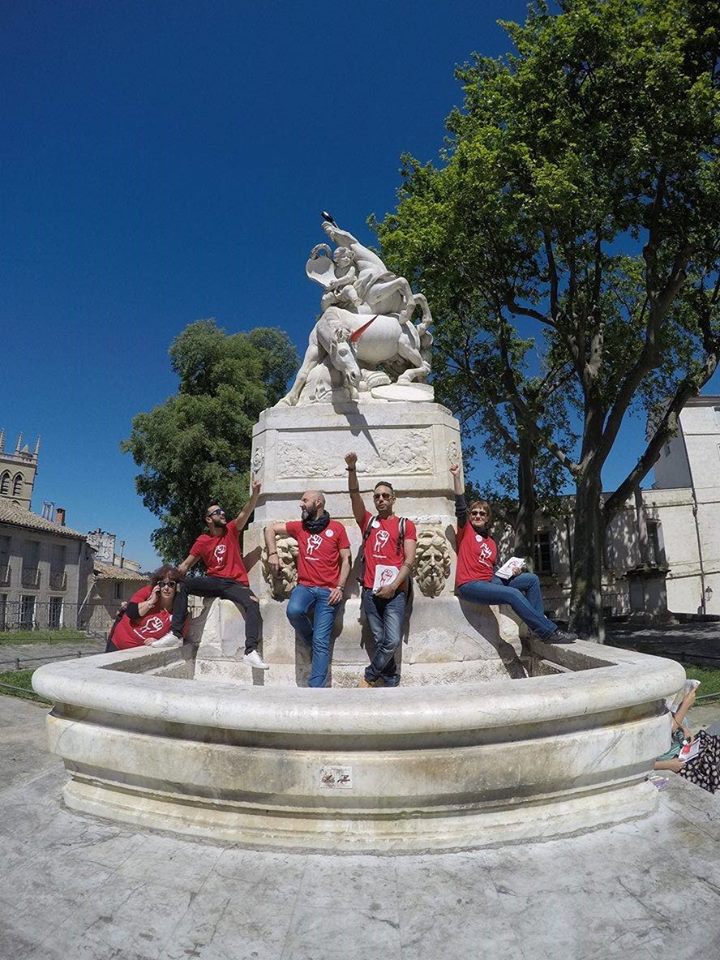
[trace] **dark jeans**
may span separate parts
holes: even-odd
[[[171,630],[180,636],[187,616],[188,602],[188,595],[227,599],[237,604],[245,614],[245,654],[257,649],[262,625],[258,600],[248,586],[231,579],[211,576],[189,577],[178,586],[173,607]]]
[[[524,622],[536,634],[542,639],[546,639],[558,630],[557,624],[545,617],[539,580],[536,574],[524,572],[506,582],[494,575],[490,581],[474,581],[466,582],[457,589],[457,593],[462,599],[481,604],[507,604]]]
[[[370,682],[382,678],[386,686],[398,686],[400,682],[400,675],[394,654],[401,643],[407,596],[406,591],[400,590],[390,599],[381,599],[374,595],[372,589],[363,587],[362,592],[361,605],[374,640],[375,650],[371,661],[365,672],[365,679]]]

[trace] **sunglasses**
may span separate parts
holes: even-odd
[[[388,499],[392,499],[393,494],[389,493],[376,493],[372,495],[374,500]]]
[[[158,582],[158,586],[163,587],[170,587],[175,588],[177,585],[177,581],[173,580],[162,580]]]
[[[485,510],[473,510],[470,515],[473,516],[487,516],[488,512]]]
[[[208,516],[223,515],[225,515],[225,511],[220,508],[218,508],[214,510],[209,512]]]

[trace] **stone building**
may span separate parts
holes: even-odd
[[[76,626],[78,609],[86,594],[93,570],[94,550],[87,544],[85,534],[70,528],[57,520],[50,520],[0,500],[0,628],[44,629]]]
[[[654,469],[654,487],[641,491],[637,499],[628,501],[610,525],[604,547],[603,602],[606,616],[623,615],[666,602],[671,612],[690,614],[720,614],[720,417],[720,396],[700,396],[690,401],[680,415],[677,435],[666,445]],[[574,518],[572,497],[567,497],[565,510],[560,518],[539,517],[535,546],[535,570],[541,576],[548,615],[565,620],[569,611],[571,547]],[[506,553],[512,540],[506,535]]]
[[[13,452],[5,450],[5,430],[0,428],[0,503],[8,504],[21,509],[29,510],[37,469],[40,440],[36,441],[34,452],[32,454],[27,445],[22,445],[23,436],[20,434]]]
[[[41,516],[30,510],[38,463],[39,439],[32,454],[19,436],[13,453],[4,449],[4,431],[0,429],[0,629],[39,629],[82,628],[101,635],[106,632],[121,602],[129,598],[145,581],[138,563],[115,553],[116,535],[99,530],[86,534],[66,526],[66,511],[46,502]]]

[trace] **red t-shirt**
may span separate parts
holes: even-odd
[[[239,542],[239,535],[235,521],[229,521],[224,535],[218,536],[212,536],[208,534],[203,534],[199,536],[191,548],[190,554],[203,560],[208,575],[231,579],[249,586],[248,574],[242,559]]]
[[[365,568],[363,586],[370,588],[374,587],[375,571],[377,564],[400,567],[405,561],[404,552],[399,543],[399,516],[393,515],[385,519],[374,518],[367,510],[360,525],[363,536],[372,518],[373,524],[370,533],[364,545]],[[416,527],[410,519],[405,521],[405,540],[417,540]]]
[[[340,550],[350,548],[347,532],[343,524],[331,519],[328,525],[321,533],[312,534],[305,529],[301,521],[290,521],[285,524],[288,534],[298,540],[299,547],[298,560],[298,581],[301,585],[333,588],[337,586],[341,567]]]
[[[495,541],[490,537],[484,537],[477,533],[470,522],[466,522],[463,526],[459,527],[457,533],[457,562],[455,588],[465,583],[476,580],[488,581],[492,578],[497,557],[497,547]]]
[[[128,649],[144,645],[149,641],[158,639],[168,633],[171,627],[172,611],[166,611],[157,604],[154,609],[138,619],[132,621],[126,614],[121,618],[116,627],[112,637],[112,643],[119,649]],[[148,585],[138,590],[131,598],[130,602],[140,603],[148,599],[152,591],[152,587]]]

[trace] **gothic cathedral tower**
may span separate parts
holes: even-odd
[[[11,505],[23,510],[29,510],[30,506],[37,469],[40,442],[39,437],[36,443],[34,452],[32,454],[27,445],[22,445],[22,433],[18,438],[14,452],[5,451],[5,430],[0,428],[0,504]]]

